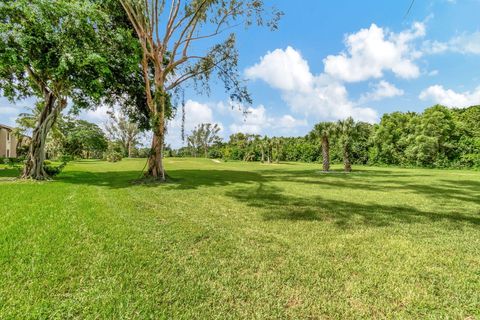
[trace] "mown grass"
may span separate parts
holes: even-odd
[[[405,169],[356,167],[353,174],[321,174],[319,165],[289,163],[277,165],[250,164],[237,162],[217,163],[202,159],[167,159],[168,172],[172,179],[168,184],[138,184],[131,181],[139,178],[145,160],[125,160],[114,164],[98,161],[82,161],[69,164],[61,175],[51,182],[0,181],[0,319],[24,318],[195,319],[406,318],[480,318],[480,172],[469,171]],[[0,176],[8,176],[7,171],[0,170]]]

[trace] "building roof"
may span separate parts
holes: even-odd
[[[16,128],[11,127],[6,125],[0,124],[0,129],[7,129],[8,131],[12,131]],[[21,136],[27,138],[31,139],[31,137],[27,135],[21,134]]]
[[[6,125],[0,124],[0,128],[3,128],[11,131],[15,129],[14,128]]]

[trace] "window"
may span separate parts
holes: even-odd
[[[10,150],[7,150],[6,153],[7,158],[11,157],[10,156]]]
[[[11,132],[7,131],[7,141],[10,141],[10,133]]]

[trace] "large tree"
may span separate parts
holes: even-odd
[[[95,96],[98,86],[98,71],[105,67],[104,61],[95,50],[97,43],[97,23],[104,18],[94,3],[89,1],[61,0],[52,1],[32,0],[18,0],[14,1],[4,1],[0,6],[0,69],[0,86],[2,93],[13,101],[18,98],[33,96],[37,97],[43,105],[36,121],[29,152],[23,174],[24,178],[44,179],[48,177],[44,169],[45,145],[48,133],[62,111],[67,105],[67,98],[71,97],[78,102],[84,102]]]
[[[55,122],[70,100],[73,109],[95,107],[101,102],[114,103],[113,99],[121,97],[130,102],[136,87],[128,88],[135,78],[134,68],[125,67],[132,64],[138,69],[138,64],[132,42],[138,48],[138,42],[132,36],[128,20],[119,2],[111,0],[102,1],[94,0],[12,0],[0,2],[0,82],[1,93],[12,101],[27,97],[36,97],[41,104],[40,112],[35,121],[30,148],[23,174],[24,178],[42,179],[49,178],[44,169],[45,147],[47,136]],[[116,85],[117,79],[125,82],[120,85]],[[111,50],[115,50],[115,54],[111,55]]]
[[[153,134],[152,151],[148,163],[147,176],[164,181],[166,177],[162,159],[167,120],[173,115],[172,106],[168,103],[172,93],[192,79],[199,91],[208,91],[208,84],[212,75],[216,74],[230,94],[231,99],[241,103],[250,103],[251,99],[239,76],[237,69],[238,57],[235,42],[235,34],[231,34],[221,40],[217,37],[222,37],[228,30],[242,23],[247,26],[254,23],[259,25],[266,24],[274,30],[282,13],[275,10],[267,12],[261,0],[173,0],[169,1],[163,0],[120,0],[137,34],[142,50],[141,63],[144,77],[146,101],[150,115]],[[213,41],[214,45],[208,49],[204,48]],[[205,43],[199,45],[200,40]]]

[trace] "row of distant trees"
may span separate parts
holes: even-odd
[[[330,162],[343,163],[346,171],[351,171],[351,164],[365,164],[433,167],[480,168],[480,105],[462,109],[452,109],[437,105],[427,109],[423,113],[407,112],[395,112],[384,115],[379,124],[371,124],[363,122],[357,122],[350,118],[342,121],[334,122],[323,122],[316,124],[309,134],[304,137],[271,137],[239,133],[230,136],[226,143],[220,139],[216,130],[205,130],[215,126],[204,123],[196,128],[188,138],[201,142],[196,144],[190,143],[187,147],[171,152],[175,156],[205,156],[230,160],[273,162],[286,161],[323,162],[323,170],[329,170]]]

